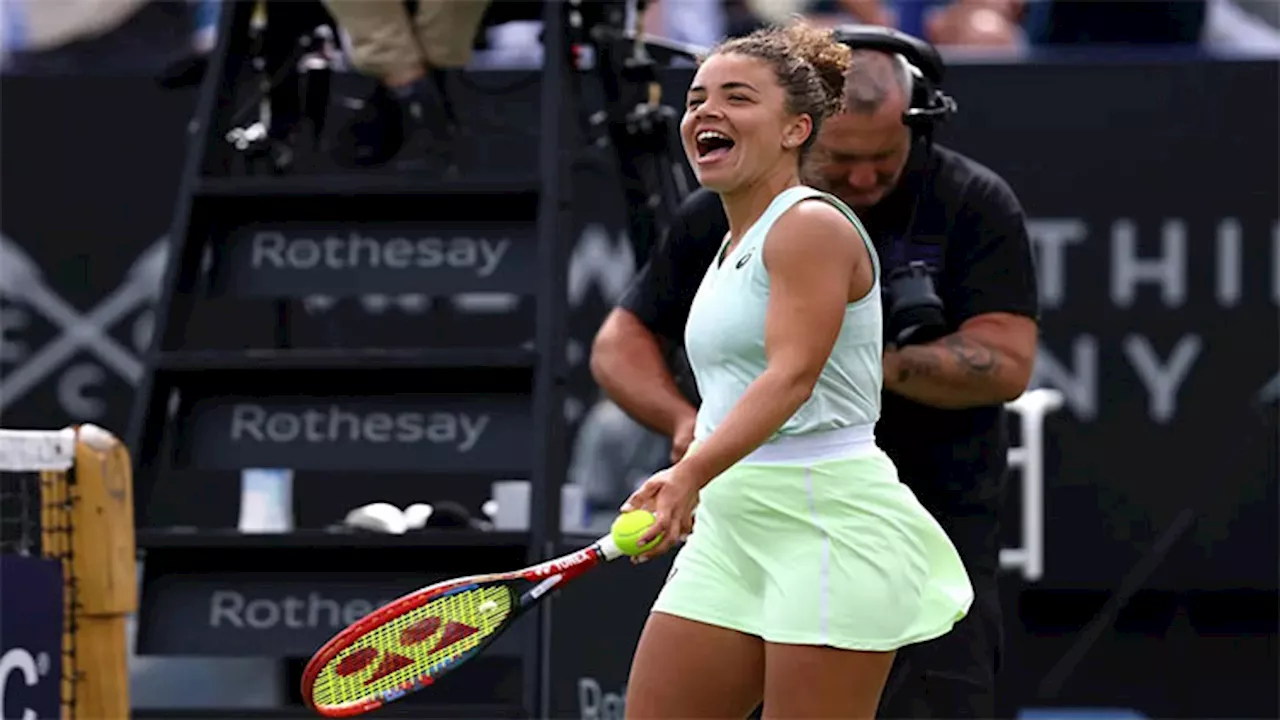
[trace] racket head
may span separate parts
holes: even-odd
[[[450,581],[419,590],[392,602],[346,628],[318,650],[304,670],[301,693],[310,708],[327,717],[348,717],[369,712],[405,695],[423,689],[482,651],[514,621],[520,610],[518,594],[510,579],[498,579],[492,576]]]

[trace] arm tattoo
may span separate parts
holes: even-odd
[[[911,348],[905,348],[900,357],[896,381],[901,384],[915,377],[928,377],[936,374],[941,367],[941,363],[938,357],[927,348],[920,348],[925,352],[911,352]]]
[[[928,345],[903,348],[900,352],[896,378],[897,383],[904,383],[911,379],[937,376],[944,373],[943,363],[949,356],[961,372],[969,376],[990,376],[996,374],[998,363],[998,355],[993,349],[982,343],[960,335],[952,335],[945,338],[937,345]]]
[[[961,335],[950,335],[944,339],[942,344],[952,355],[960,367],[969,373],[976,375],[991,375],[995,373],[998,363],[997,353],[991,348],[984,344],[965,337]]]

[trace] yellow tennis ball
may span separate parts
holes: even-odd
[[[631,556],[638,555],[658,545],[662,539],[662,534],[643,546],[638,546],[639,541],[643,535],[656,521],[655,515],[645,510],[635,510],[618,515],[611,527],[611,537],[624,554]]]

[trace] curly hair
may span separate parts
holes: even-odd
[[[762,60],[770,66],[785,94],[787,111],[794,114],[808,114],[812,122],[812,130],[800,149],[802,158],[810,150],[825,119],[842,110],[845,75],[851,64],[851,50],[836,40],[832,31],[811,26],[798,19],[787,24],[765,27],[746,36],[727,40],[712,49],[706,57],[721,54],[738,54]]]

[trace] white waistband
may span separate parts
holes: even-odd
[[[779,436],[761,446],[744,458],[742,462],[755,463],[799,463],[852,458],[863,456],[876,449],[874,425],[864,424],[831,430],[792,436]]]

